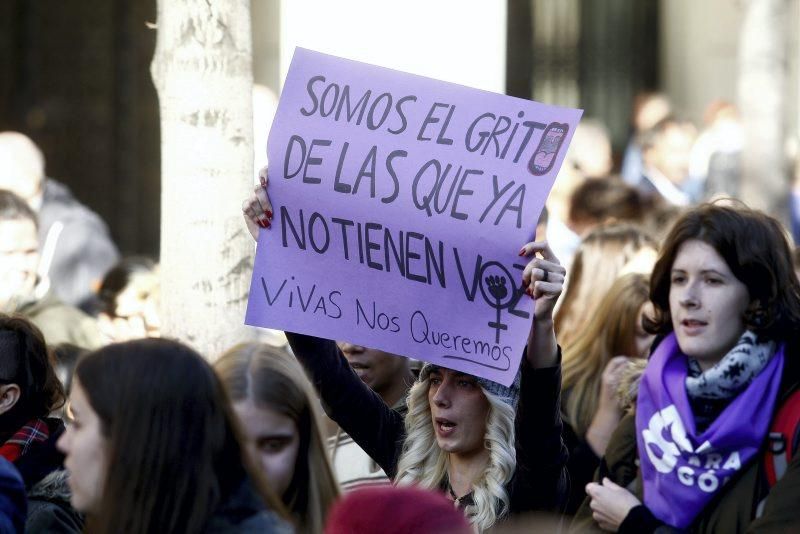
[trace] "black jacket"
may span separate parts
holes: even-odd
[[[211,534],[287,534],[294,532],[292,528],[275,514],[267,509],[265,505],[256,494],[249,482],[245,482],[218,508],[204,532]]]
[[[56,418],[45,418],[49,431],[49,437],[45,441],[31,444],[28,450],[14,464],[22,476],[28,495],[28,514],[26,524],[26,532],[33,533],[80,533],[83,527],[83,518],[70,506],[70,494],[66,481],[67,474],[63,469],[64,456],[56,447],[56,443],[65,430],[63,420]]]

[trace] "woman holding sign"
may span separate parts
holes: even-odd
[[[560,357],[553,328],[553,307],[562,290],[566,272],[545,242],[532,242],[524,246],[520,254],[532,258],[523,271],[523,281],[535,301],[534,320],[519,373],[511,387],[427,363],[408,396],[408,415],[403,419],[366,386],[351,369],[335,342],[304,335],[287,333],[293,351],[307,369],[324,402],[328,414],[399,484],[414,483],[444,492],[462,509],[477,529],[484,530],[510,515],[536,510],[560,512],[564,504],[567,486],[565,466],[567,453],[561,438],[562,425],[559,411],[560,377]],[[257,237],[259,228],[271,227],[272,207],[266,193],[266,172],[261,172],[262,186],[243,205],[245,219],[253,237]]]
[[[779,222],[759,212],[710,204],[689,211],[678,220],[668,236],[652,276],[649,295],[655,309],[654,320],[645,322],[649,332],[663,336],[650,358],[640,384],[635,415],[624,417],[609,443],[595,482],[587,485],[588,496],[572,525],[580,532],[591,528],[623,532],[651,532],[665,526],[696,532],[789,532],[800,526],[800,457],[791,458],[793,441],[796,449],[797,423],[800,418],[798,335],[800,324],[800,286],[792,268],[791,255]],[[781,420],[794,423],[781,430],[774,425]]]

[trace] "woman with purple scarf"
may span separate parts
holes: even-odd
[[[731,533],[736,532],[789,531],[800,526],[800,459],[795,456],[778,482],[772,486],[766,481],[763,456],[768,444],[770,424],[783,401],[800,387],[800,284],[793,271],[790,251],[780,224],[770,216],[745,208],[708,204],[689,211],[678,220],[668,236],[652,275],[650,294],[656,313],[644,321],[647,330],[660,336],[640,383],[636,413],[623,419],[610,442],[593,483],[586,485],[587,496],[572,525],[574,531],[598,530],[639,533],[660,530]]]

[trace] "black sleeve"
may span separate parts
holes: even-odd
[[[321,397],[326,412],[386,473],[392,480],[396,473],[397,462],[405,435],[403,417],[384,403],[381,397],[364,384],[352,369],[334,341],[301,334],[286,332],[291,347],[296,357],[305,368]]]
[[[600,459],[585,439],[576,435],[571,426],[564,422],[564,440],[569,453],[569,458],[567,466],[570,482],[569,496],[566,508],[566,514],[571,516],[575,514],[586,496],[585,486],[593,480],[594,474],[600,464]]]
[[[522,512],[532,510],[563,511],[568,490],[568,480],[566,472],[568,453],[562,439],[562,422],[560,414],[560,391],[561,383],[560,352],[559,348],[558,365],[549,368],[533,369],[523,355],[522,364],[521,390],[516,422],[516,445],[517,467],[511,495],[511,507],[513,512]]]
[[[654,532],[661,527],[666,525],[658,520],[645,505],[638,505],[630,510],[628,514],[620,525],[618,530],[618,534],[626,534],[649,533]],[[668,530],[672,532],[679,532],[672,529]]]

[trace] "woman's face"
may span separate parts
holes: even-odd
[[[282,496],[290,485],[294,474],[295,464],[299,450],[299,434],[297,426],[291,418],[267,407],[256,406],[251,399],[234,403],[234,408],[244,428],[247,440],[247,449],[262,468],[271,487],[277,494]]]
[[[486,432],[486,423],[489,410],[489,403],[481,388],[474,378],[466,374],[442,368],[435,368],[430,374],[428,396],[434,430],[438,446],[446,452],[467,455],[485,451],[484,441]]]
[[[137,339],[147,337],[160,337],[160,320],[158,311],[160,304],[159,279],[156,273],[152,272],[135,273],[126,287],[117,295],[116,300],[114,323],[118,331],[117,340]]]
[[[102,435],[100,419],[89,403],[84,390],[76,379],[71,387],[70,402],[71,422],[57,442],[57,448],[66,455],[64,464],[69,473],[68,481],[71,492],[71,503],[74,509],[82,513],[93,513],[97,511],[101,501],[106,474],[108,440]]]
[[[640,308],[637,315],[635,333],[635,345],[636,353],[634,356],[642,358],[647,356],[655,336],[646,332],[642,325],[642,321],[645,316],[652,317],[654,310],[652,303],[650,301],[646,301]]]
[[[718,362],[735,344],[744,331],[744,314],[750,302],[749,292],[746,286],[735,277],[724,260],[713,247],[703,241],[692,239],[685,242],[680,246],[672,267],[669,300],[673,328],[679,345],[683,353],[697,360],[703,369],[708,369]]]

